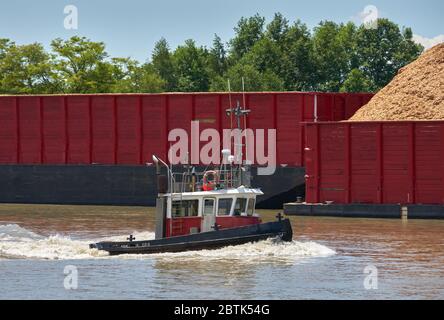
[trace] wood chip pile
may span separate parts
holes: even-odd
[[[357,111],[350,121],[377,121],[400,120],[440,120],[444,119],[444,43],[436,46],[423,53],[417,60],[399,70],[398,75],[385,87],[378,92],[369,103]]]

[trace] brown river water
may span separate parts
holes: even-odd
[[[169,254],[111,257],[87,247],[89,243],[105,240],[123,240],[132,233],[138,241],[154,237],[154,209],[139,207],[18,205],[0,205],[0,299],[444,299],[444,221],[428,220],[397,220],[297,217],[291,217],[294,234],[293,243],[278,243],[272,240],[215,250]],[[66,287],[66,281],[73,267],[76,271],[76,285]],[[260,212],[264,221],[274,220],[278,210]]]

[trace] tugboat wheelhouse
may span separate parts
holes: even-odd
[[[166,199],[166,218],[165,223],[166,227],[161,234],[156,234],[156,238],[159,238],[189,234],[193,233],[210,231],[216,228],[222,229],[253,224],[262,222],[259,216],[255,211],[256,197],[263,194],[259,189],[242,187],[225,190],[221,190],[194,192],[189,192],[178,194],[168,194],[164,196]]]

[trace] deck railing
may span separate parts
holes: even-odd
[[[195,172],[193,173],[188,171],[186,172],[173,173],[170,181],[171,187],[171,192],[173,193],[194,192],[203,190],[203,179],[206,172]],[[236,187],[240,186],[239,175],[239,169],[233,169],[227,170],[214,170],[217,174],[217,179],[213,181],[216,189],[236,188]]]

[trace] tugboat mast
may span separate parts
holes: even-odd
[[[243,109],[240,105],[239,99],[235,108],[231,108],[226,110],[226,114],[231,117],[232,113],[236,118],[238,132],[235,137],[236,137],[238,141],[235,141],[235,153],[237,157],[238,165],[239,184],[241,185],[243,184],[242,177],[242,169],[243,155],[242,150],[243,146],[242,141],[242,137],[241,118],[247,116],[251,111],[244,106]]]

